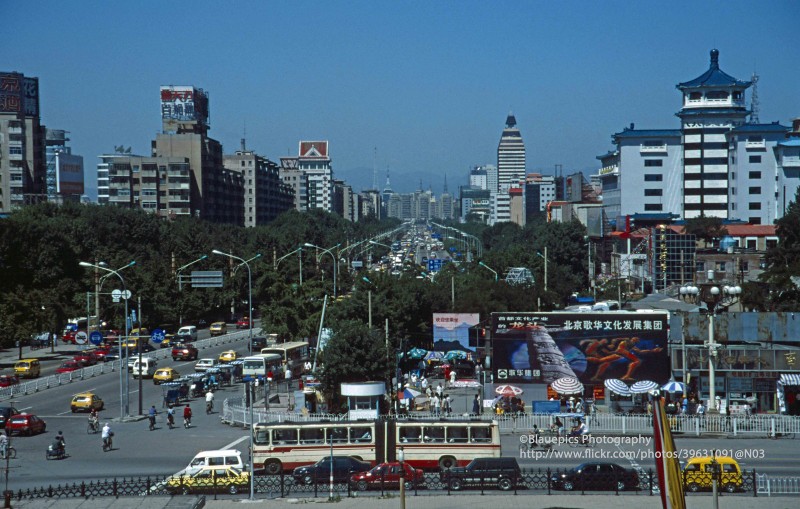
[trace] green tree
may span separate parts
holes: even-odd
[[[697,239],[703,240],[707,246],[716,242],[728,233],[721,218],[709,217],[702,215],[695,218],[687,219],[683,228],[683,233],[695,235]]]
[[[792,311],[797,310],[800,303],[800,189],[798,189],[794,200],[789,205],[784,216],[775,222],[778,241],[775,246],[767,250],[765,257],[767,268],[760,276],[761,281],[768,283],[770,288],[769,299],[770,309],[776,311]]]

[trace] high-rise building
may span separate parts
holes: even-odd
[[[525,223],[531,222],[537,216],[544,218],[548,202],[556,200],[556,194],[555,177],[535,173],[527,175],[524,194],[525,198]]]
[[[301,141],[299,145],[298,169],[305,174],[307,181],[307,209],[321,209],[331,213],[332,209],[333,172],[328,150],[328,141]]]
[[[40,123],[38,78],[27,77],[20,73],[13,72],[9,73],[0,73],[0,213],[7,213],[24,205],[41,202],[47,200],[46,178],[45,127]]]
[[[506,126],[502,133],[497,152],[497,195],[494,222],[503,222],[510,221],[510,199],[509,190],[513,187],[519,187],[519,183],[524,180],[526,173],[526,152],[524,143],[519,130],[516,126],[516,120],[514,114],[508,114],[506,121]]]
[[[753,82],[739,80],[723,72],[719,66],[719,50],[713,49],[710,53],[710,66],[706,72],[692,80],[675,85],[683,94],[683,107],[676,115],[682,120],[683,170],[683,218],[689,219],[701,216],[729,219],[729,152],[726,134],[732,129],[744,124],[749,113],[745,101],[745,91]]]
[[[83,157],[72,154],[71,148],[67,143],[69,139],[65,130],[46,129],[46,190],[49,202],[62,203],[66,201],[79,202],[84,192],[84,176]]]
[[[776,163],[776,181],[775,217],[779,218],[784,216],[790,203],[794,201],[798,187],[800,187],[800,118],[794,118],[792,124],[792,130],[787,134],[786,139],[777,143],[773,150]]]
[[[242,175],[244,188],[244,227],[252,227],[269,223],[281,214],[294,206],[294,193],[292,188],[281,180],[278,166],[275,162],[246,149],[242,139],[242,149],[231,155],[225,155],[223,165],[229,170],[238,172]]]

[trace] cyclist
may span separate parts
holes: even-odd
[[[108,448],[111,449],[112,438],[114,434],[111,428],[109,423],[105,423],[104,427],[102,429],[101,436],[104,448]]]
[[[149,409],[149,411],[148,415],[150,423],[149,427],[150,431],[155,429],[156,415],[156,409],[154,405]]]
[[[192,411],[189,404],[187,403],[183,410],[184,426],[186,428],[187,428],[191,425]]]
[[[171,404],[167,411],[167,419],[170,430],[174,425],[174,408]]]
[[[585,443],[588,436],[589,431],[587,426],[582,420],[578,419],[573,427],[570,432],[569,437],[575,437],[580,438],[580,443]]]
[[[65,438],[60,430],[56,436],[55,436],[53,441],[51,445],[52,450],[56,453],[61,454],[65,454]]]
[[[93,407],[90,412],[89,418],[89,422],[94,432],[98,431],[99,427],[99,419],[97,410]]]
[[[213,390],[209,389],[205,396],[206,404],[206,409],[208,415],[212,412],[213,408],[214,395]]]
[[[551,432],[556,433],[559,437],[563,434],[564,426],[562,422],[558,416],[557,415],[554,422],[551,426]]]

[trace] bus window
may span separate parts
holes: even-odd
[[[442,426],[426,426],[424,432],[424,440],[426,443],[433,442],[444,442],[445,434],[445,428]]]
[[[323,429],[319,428],[302,428],[300,431],[300,444],[319,444],[324,443]]]
[[[350,443],[368,443],[372,441],[371,430],[369,427],[351,427],[350,430]]]
[[[400,430],[400,441],[404,443],[417,443],[421,441],[422,432],[420,427],[401,427]]]
[[[491,428],[487,426],[474,426],[470,428],[471,440],[474,443],[491,443]]]
[[[447,428],[447,443],[464,443],[468,442],[468,431],[466,427],[455,426],[451,426]]]
[[[297,436],[297,429],[285,429],[280,428],[272,430],[272,445],[278,445],[297,444],[298,440]]]
[[[338,427],[334,428],[326,428],[326,434],[325,443],[331,443],[331,439],[333,443],[347,443],[347,428],[343,427]]]
[[[254,443],[260,445],[269,445],[269,435],[268,430],[264,429],[259,429],[257,428],[254,435]]]

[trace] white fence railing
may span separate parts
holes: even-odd
[[[760,415],[730,417],[719,415],[708,415],[700,417],[688,415],[677,415],[669,417],[672,432],[677,436],[700,436],[704,434],[725,434],[729,436],[752,436],[764,438],[796,433],[800,436],[800,416]],[[587,416],[586,421],[590,431],[598,433],[615,434],[652,434],[652,417],[645,414],[613,414],[599,413],[595,416]],[[516,416],[506,415],[482,414],[478,416],[454,413],[440,418],[451,419],[469,417],[474,419],[497,420],[502,433],[530,432],[534,425],[543,430],[549,429],[555,418],[548,414],[525,414]],[[254,406],[252,419],[256,422],[321,420],[319,419],[338,420],[343,416],[331,414],[309,414],[281,411],[270,411]],[[250,409],[245,406],[240,398],[224,400],[221,418],[223,422],[246,427],[250,426]],[[413,414],[410,418],[433,417],[427,414]],[[564,422],[565,426],[570,426],[572,422]]]
[[[19,396],[37,392],[45,389],[70,383],[78,380],[82,380],[103,374],[115,372],[120,369],[120,364],[126,367],[127,361],[123,359],[99,363],[93,366],[86,367],[72,372],[42,377],[4,388],[0,388],[0,400],[12,399]],[[204,349],[214,347],[228,343],[234,343],[249,338],[249,330],[244,331],[238,331],[228,334],[197,341],[192,343],[200,352]],[[163,348],[141,355],[145,357],[159,359],[171,357],[171,348]],[[254,337],[260,329],[253,328]]]
[[[756,485],[757,493],[769,496],[773,494],[800,494],[800,477],[771,477],[766,474],[757,474]]]

